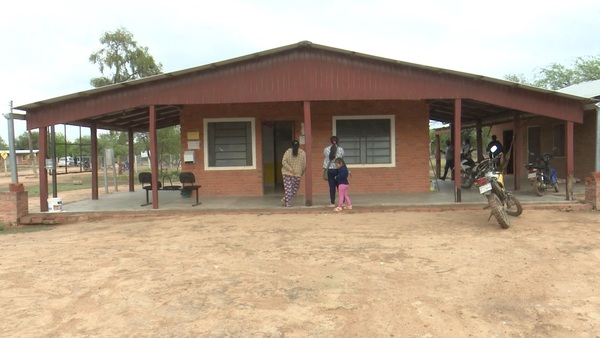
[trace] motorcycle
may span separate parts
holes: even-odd
[[[461,188],[466,189],[470,189],[474,183],[476,179],[478,173],[482,171],[488,165],[489,159],[484,160],[478,164],[472,160],[466,159],[462,159],[460,164],[461,172]]]
[[[559,192],[556,170],[550,165],[550,159],[554,156],[548,153],[546,153],[536,159],[536,163],[529,163],[524,166],[528,169],[528,178],[532,184],[534,192],[537,196],[543,196],[546,190],[553,188],[555,192]]]
[[[497,170],[498,163],[500,159],[500,155],[491,159],[482,162],[480,170],[477,172],[475,184],[479,189],[480,194],[485,195],[488,201],[488,206],[485,207],[491,209],[491,213],[488,219],[494,216],[503,229],[509,228],[510,224],[508,215],[514,216],[518,216],[522,213],[523,209],[521,204],[517,197],[504,188],[503,173]],[[492,152],[495,152],[494,148],[492,146]]]

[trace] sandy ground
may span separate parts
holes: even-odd
[[[566,337],[600,337],[600,294],[598,290],[600,215],[593,211],[526,210],[521,217],[511,219],[511,228],[503,231],[493,219],[487,222],[487,211],[361,213],[356,210],[339,214],[318,211],[308,214],[266,214],[175,216],[117,219],[63,225],[34,232],[0,233],[0,281],[0,337],[115,337],[119,336],[186,337],[465,337],[469,336]],[[60,192],[69,201],[91,198],[89,190]],[[39,197],[29,198],[30,210],[39,210]],[[19,182],[37,179],[25,176]]]
[[[343,213],[210,215],[112,219],[57,226],[44,231],[0,235],[0,281],[0,336],[5,337],[150,337],[481,337],[598,337],[600,330],[599,249],[600,223],[597,211],[526,210],[521,217],[512,219],[511,229],[502,230],[494,220],[487,222],[487,211],[360,213],[356,210]]]

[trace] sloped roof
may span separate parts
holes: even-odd
[[[266,56],[301,47],[308,47],[372,59],[420,69],[429,70],[441,74],[449,74],[476,79],[482,81],[501,84],[511,86],[525,88],[529,90],[545,93],[554,93],[559,96],[577,99],[586,99],[593,96],[580,95],[565,90],[553,91],[529,85],[485,76],[408,62],[375,56],[313,43],[309,41],[301,41],[301,42],[260,52],[199,66],[171,72],[150,76],[143,78],[105,86],[47,99],[15,107],[15,109],[25,111],[48,104],[61,102],[69,99],[93,96],[94,94],[117,90],[123,88],[129,88],[133,86],[140,86],[149,83],[215,68],[258,58],[262,56]]]
[[[539,88],[499,79],[368,55],[302,41],[295,44],[205,65],[93,89],[18,106],[16,110],[25,110],[29,129],[56,124],[69,124],[119,130],[131,128],[136,131],[147,130],[149,124],[148,105],[156,106],[157,128],[179,124],[179,110],[186,104],[225,104],[261,102],[282,102],[322,100],[428,100],[430,107],[430,119],[451,122],[454,114],[453,99],[463,98],[463,118],[467,124],[484,119],[488,124],[512,117],[515,111],[544,114],[557,118],[563,117],[580,122],[579,105],[589,102],[589,98]]]
[[[569,86],[558,90],[558,92],[587,98],[593,98],[600,99],[600,79],[596,80],[590,81]]]

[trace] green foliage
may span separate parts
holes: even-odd
[[[119,83],[162,73],[162,63],[156,64],[153,57],[149,54],[147,47],[138,46],[131,33],[126,29],[122,27],[113,32],[105,32],[99,41],[105,46],[90,55],[89,60],[92,63],[98,65],[100,72],[104,75],[101,77],[93,78],[90,82],[92,86],[97,87]]]
[[[109,133],[101,134],[98,140],[98,150],[102,153],[106,149],[113,148],[115,157],[118,156],[126,156],[128,153],[128,144],[127,133],[122,132],[110,131]]]
[[[89,135],[83,136],[79,139],[72,141],[67,140],[64,134],[60,132],[56,132],[55,136],[55,140],[56,158],[68,156],[75,158],[79,156],[91,156],[91,139]],[[48,142],[48,147],[47,152],[48,156],[51,156],[51,140],[49,137]],[[26,137],[26,132],[19,137],[20,140],[23,135],[23,139],[27,138]],[[32,134],[33,140],[37,139],[37,132],[31,132],[36,134],[35,138]],[[36,149],[35,146],[39,144],[34,141],[34,149]],[[28,144],[26,148],[18,148],[21,149],[29,149]]]
[[[600,55],[595,56],[580,57],[574,60],[573,64],[569,66],[553,63],[535,72],[532,79],[528,79],[522,74],[509,74],[504,77],[507,80],[552,90],[556,90],[579,83],[600,79]]]
[[[179,166],[181,149],[181,145],[180,126],[173,126],[171,127],[164,128],[157,130],[157,145],[159,157],[158,159],[161,172],[164,171],[163,166]],[[150,146],[148,133],[136,133],[134,136],[135,140],[135,144],[134,148],[136,153],[149,150]]]
[[[19,150],[28,150],[29,148],[29,133],[30,132],[26,131],[20,135],[16,137],[15,142],[15,148]],[[32,145],[32,149],[39,149],[39,132],[37,131],[32,131],[31,133]]]
[[[509,74],[504,76],[504,78],[509,81],[515,82],[517,83],[530,84],[524,74]]]
[[[0,149],[8,149],[9,147],[7,143],[3,140],[1,136],[0,137]]]
[[[576,83],[573,82],[576,81],[576,71],[559,64],[553,63],[548,66],[541,69],[538,74],[538,79],[534,81],[534,85],[538,87],[550,89],[555,90],[569,86]]]
[[[590,81],[600,79],[600,55],[597,57],[580,57],[575,61],[576,77],[575,82],[578,83]]]

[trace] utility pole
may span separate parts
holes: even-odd
[[[5,113],[4,116],[7,120],[8,127],[9,149],[9,153],[11,172],[11,183],[18,183],[17,164],[17,160],[14,141],[14,130],[13,107],[13,101],[11,100],[9,104],[10,109],[10,113]]]

